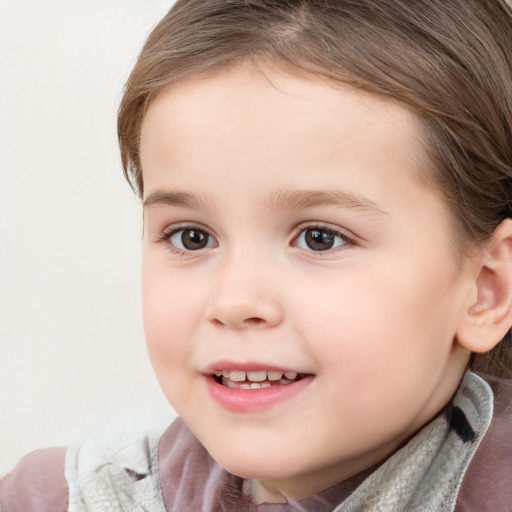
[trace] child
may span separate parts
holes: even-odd
[[[162,435],[149,433],[136,440],[88,441],[77,447],[37,452],[25,458],[1,484],[2,511],[306,511],[512,511],[512,450],[510,445],[512,282],[512,12],[506,1],[454,0],[358,0],[180,0],[152,32],[129,79],[119,112],[119,137],[124,169],[144,204],[143,307],[147,343],[154,369],[167,398],[181,416]]]

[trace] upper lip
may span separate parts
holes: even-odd
[[[233,371],[278,371],[283,373],[290,372],[294,372],[300,374],[304,374],[309,372],[304,372],[296,368],[260,362],[238,362],[223,360],[212,363],[205,367],[201,373],[207,375],[211,375],[216,371],[222,370]]]

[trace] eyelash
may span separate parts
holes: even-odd
[[[353,239],[342,232],[329,226],[321,224],[310,224],[312,225],[301,226],[297,229],[292,239],[292,244],[302,250],[320,255],[334,252],[347,245],[354,245],[355,243]],[[215,247],[218,245],[213,236],[203,227],[190,224],[188,225],[179,225],[163,232],[157,242],[165,243],[171,251],[182,256],[190,255],[201,250],[201,249]],[[300,247],[296,242],[302,237],[306,237],[307,232],[316,231],[322,233],[322,238],[329,237],[338,238],[341,243],[333,241],[336,245],[325,250],[315,250],[311,248]],[[172,242],[172,238],[177,234],[186,231],[197,232],[208,237],[205,246],[197,249],[189,249],[177,247],[175,243]],[[216,243],[214,246],[209,245],[212,240]]]

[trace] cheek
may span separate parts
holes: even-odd
[[[183,292],[169,282],[169,277],[144,274],[143,279],[143,311],[145,338],[151,363],[161,388],[170,404],[181,415],[194,403],[193,382],[194,370],[191,365],[194,348],[194,327],[197,323],[195,313],[198,304],[191,295]]]
[[[167,378],[174,374],[174,369],[187,368],[192,346],[191,342],[194,325],[197,325],[197,298],[193,291],[188,292],[186,287],[176,286],[175,282],[164,272],[157,272],[143,268],[142,292],[144,330],[149,353],[153,365],[159,379],[164,372],[168,374]],[[173,373],[169,371],[172,367]]]
[[[361,386],[373,387],[375,380],[400,373],[399,377],[413,382],[428,378],[429,373],[443,366],[438,363],[448,356],[454,336],[457,316],[456,301],[453,296],[454,278],[449,272],[443,275],[428,266],[415,267],[382,261],[378,267],[365,266],[365,272],[360,272],[355,268],[326,280],[314,293],[302,294],[301,315],[311,351],[321,364],[329,367],[342,369],[344,384],[351,390],[361,392]]]

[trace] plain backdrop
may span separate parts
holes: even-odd
[[[0,0],[0,385],[0,474],[5,474],[23,454],[40,447],[68,445],[97,422],[169,421],[175,416],[154,379],[144,345],[140,300],[141,207],[138,200],[123,179],[116,139],[116,112],[124,83],[147,34],[173,3],[168,0]]]

